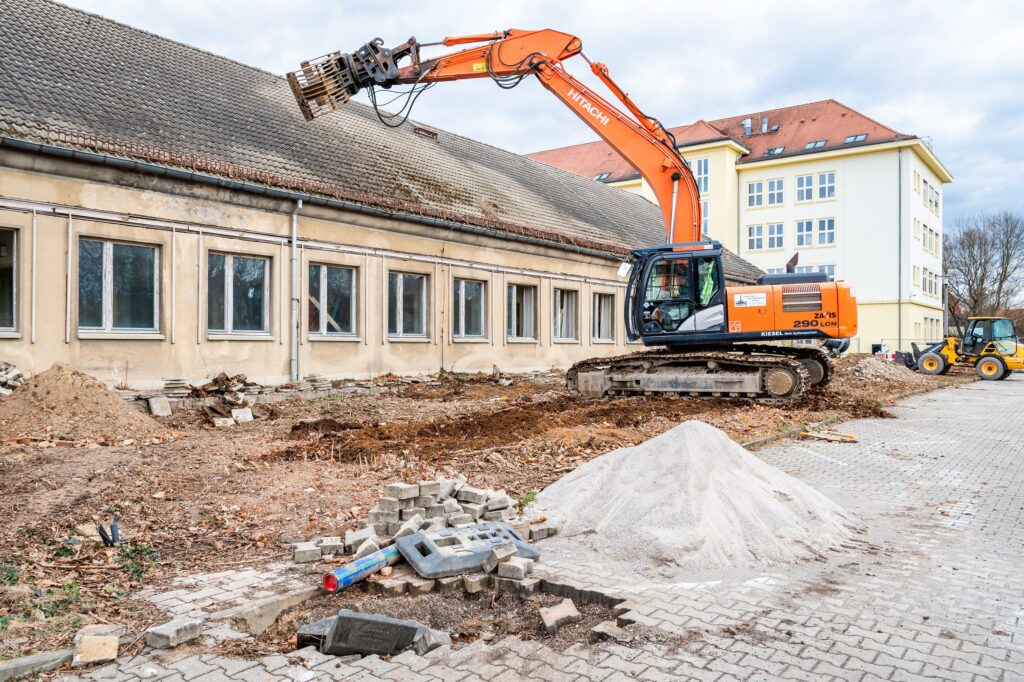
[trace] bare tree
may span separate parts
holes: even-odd
[[[949,309],[953,324],[962,327],[969,316],[995,315],[1018,304],[1024,291],[1024,217],[1008,211],[959,218],[944,238],[944,271],[946,284],[949,288]]]

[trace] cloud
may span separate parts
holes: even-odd
[[[582,37],[587,56],[607,63],[613,75],[644,108],[671,126],[833,97],[900,131],[926,136],[957,180],[945,192],[947,222],[964,213],[1007,208],[1024,212],[1024,193],[1019,191],[1024,139],[1024,15],[1014,1],[966,2],[860,0],[844,3],[797,0],[781,3],[719,3],[654,0],[643,2],[510,0],[499,5],[462,0],[391,7],[379,4],[293,0],[286,2],[267,0],[182,3],[178,0],[64,0],[70,4],[279,74],[293,69],[303,60],[338,49],[351,50],[378,35],[395,45],[414,35],[422,41],[509,28],[557,28]],[[490,82],[440,84],[421,98],[413,115],[417,120],[521,153],[592,140],[591,130],[555,103],[537,82],[525,82],[514,93],[501,92]],[[585,62],[576,59],[576,71],[588,84],[598,87]]]

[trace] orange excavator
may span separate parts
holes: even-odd
[[[653,348],[623,356],[585,360],[571,367],[567,375],[570,388],[584,397],[637,394],[663,394],[685,397],[744,397],[782,405],[798,400],[810,386],[823,386],[831,376],[830,356],[843,352],[857,329],[857,305],[850,285],[832,281],[823,273],[787,273],[762,276],[756,286],[726,287],[721,243],[702,239],[699,191],[671,133],[656,119],[644,113],[612,79],[605,65],[586,58],[579,37],[548,29],[535,31],[519,30],[446,38],[438,43],[419,43],[415,38],[390,49],[378,37],[352,53],[335,52],[305,63],[287,76],[300,108],[307,120],[335,110],[364,88],[377,110],[376,89],[409,84],[410,106],[424,89],[438,82],[487,77],[509,90],[531,75],[637,169],[656,195],[666,226],[667,244],[633,251],[628,255],[629,274],[624,315],[627,338]],[[579,54],[625,109],[614,106],[568,72],[563,62]],[[437,58],[421,59],[420,47],[474,45]],[[820,345],[797,346],[766,343],[787,340],[820,340]],[[378,116],[388,125],[398,125],[378,109]]]

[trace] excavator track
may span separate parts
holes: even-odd
[[[664,348],[608,358],[595,358],[576,363],[567,371],[567,384],[572,392],[592,399],[617,395],[662,395],[689,399],[728,398],[751,399],[763,404],[786,405],[798,402],[811,387],[822,387],[830,381],[833,373],[832,363],[827,354],[818,348],[747,344],[680,349]]]

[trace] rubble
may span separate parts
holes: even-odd
[[[147,646],[159,649],[173,648],[198,637],[202,626],[202,620],[193,618],[179,617],[161,625],[154,626],[146,630],[145,634]]]
[[[25,379],[24,375],[17,367],[10,363],[4,361],[0,361],[0,397],[9,395],[24,383]]]
[[[72,660],[72,666],[77,667],[89,664],[110,661],[117,658],[119,646],[119,639],[124,630],[123,626],[108,624],[96,624],[83,627],[76,634],[74,638],[75,648]]]
[[[566,624],[579,622],[581,616],[574,603],[571,599],[565,598],[557,605],[550,607],[544,607],[539,610],[543,625],[548,634],[552,635],[556,634],[559,629]]]
[[[302,542],[293,545],[293,561],[297,563],[305,563],[317,561],[321,558],[322,552],[321,548],[312,542]]]

